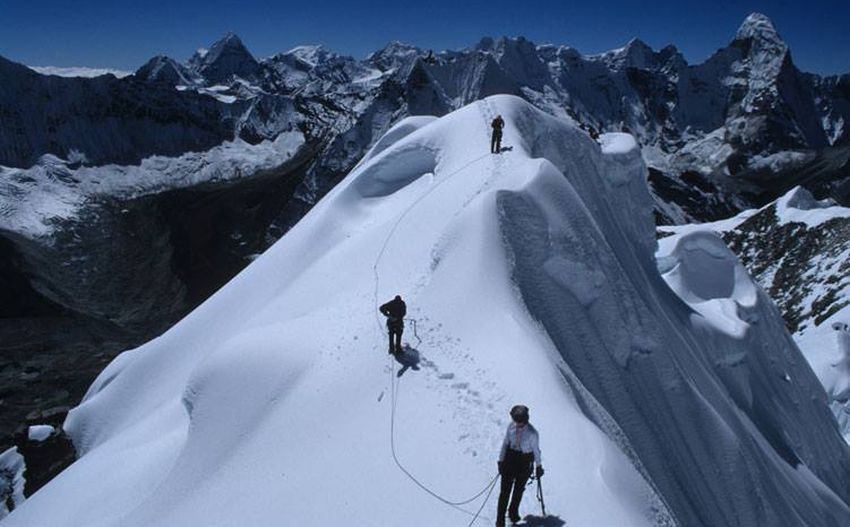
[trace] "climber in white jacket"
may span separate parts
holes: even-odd
[[[527,407],[523,405],[517,405],[512,408],[510,414],[513,421],[508,427],[501,449],[498,462],[499,472],[501,476],[501,487],[498,501],[496,527],[504,527],[506,511],[512,523],[520,522],[519,507],[526,484],[532,473],[532,465],[536,466],[536,477],[541,478],[544,472],[542,467],[538,432],[529,422],[529,412]]]

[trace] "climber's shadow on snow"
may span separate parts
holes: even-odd
[[[409,369],[416,371],[420,370],[419,366],[421,359],[419,351],[406,344],[402,348],[401,352],[395,355],[395,360],[403,366],[398,372],[396,376],[400,377]]]
[[[521,525],[529,527],[561,527],[565,525],[565,522],[556,516],[549,515],[544,517],[528,515],[524,519]]]

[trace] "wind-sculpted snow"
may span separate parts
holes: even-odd
[[[229,525],[396,525],[423,526],[468,524],[483,497],[466,507],[446,507],[408,478],[408,474],[448,500],[462,501],[491,481],[509,407],[519,401],[530,406],[532,421],[541,433],[547,510],[571,526],[846,525],[849,454],[826,404],[825,394],[789,338],[776,311],[763,294],[730,298],[752,300],[738,313],[750,326],[736,339],[704,323],[668,287],[656,269],[652,203],[639,154],[623,137],[605,139],[619,146],[607,154],[578,127],[546,115],[514,96],[489,97],[401,135],[362,163],[281,240],[200,307],[159,338],[120,356],[103,372],[65,423],[83,457],[11,515],[4,525],[142,526]],[[406,298],[416,334],[409,322],[405,340],[419,355],[419,368],[397,378],[376,307],[397,293]],[[489,122],[498,113],[506,120],[502,154],[488,154]],[[728,294],[728,266],[717,270],[717,287],[703,296]],[[485,504],[477,525],[493,524],[494,503]],[[522,514],[537,512],[533,499],[525,499]]]
[[[741,281],[738,266],[726,265],[726,276],[710,284],[695,284],[692,272],[686,285],[711,298],[725,292],[738,303],[738,316],[751,325],[747,330],[721,331],[690,317],[690,310],[671,293],[655,270],[649,199],[640,170],[632,170],[630,179],[610,176],[618,173],[612,160],[601,166],[601,178],[570,135],[543,128],[536,151],[547,152],[565,144],[563,151],[575,153],[568,159],[546,154],[553,164],[540,172],[545,175],[519,192],[503,192],[499,200],[504,235],[515,261],[514,277],[531,314],[540,320],[570,371],[618,423],[654,484],[681,525],[843,525],[850,517],[845,503],[850,459],[826,405],[826,396],[787,333],[774,307],[764,294],[738,293]],[[802,472],[815,472],[829,488],[813,484]]]
[[[434,116],[417,116],[415,117],[409,117],[398,123],[385,133],[374,145],[369,151],[361,163],[369,160],[400,140],[436,119]]]
[[[703,231],[719,234],[777,305],[790,332],[825,389],[844,436],[850,438],[850,422],[847,418],[849,405],[845,386],[850,380],[850,371],[846,367],[832,325],[850,322],[850,209],[838,206],[831,200],[817,200],[806,190],[798,187],[761,209],[747,211],[726,220],[702,224],[659,228],[664,237],[660,242],[659,266],[666,269],[670,267],[667,256],[676,244]],[[667,273],[668,281],[674,275]]]
[[[721,238],[712,233],[699,231],[680,238],[672,253],[659,261],[659,267],[668,283],[675,292],[717,330],[739,338],[745,336],[750,325],[739,316],[738,307],[753,308],[757,302],[757,291],[747,271]]]

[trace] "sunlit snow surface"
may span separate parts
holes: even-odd
[[[31,425],[28,429],[28,440],[32,441],[39,442],[43,441],[49,438],[55,431],[54,427],[50,425]]]
[[[605,152],[580,130],[513,97],[497,95],[441,118],[403,121],[289,233],[205,303],[162,336],[117,358],[98,378],[64,425],[83,457],[13,513],[5,525],[100,526],[335,525],[396,526],[467,525],[471,515],[440,503],[410,481],[392,461],[390,432],[391,404],[396,401],[395,446],[399,461],[421,481],[450,500],[467,499],[491,480],[510,405],[526,403],[542,438],[547,510],[572,526],[713,525],[846,525],[850,518],[846,503],[850,457],[826,406],[825,396],[764,294],[720,273],[712,294],[740,302],[749,310],[735,337],[693,319],[691,309],[670,290],[656,268],[652,205],[639,152],[623,137],[610,139]],[[409,324],[404,339],[421,354],[421,368],[396,378],[397,365],[389,358],[377,305],[398,293],[406,297],[418,338]],[[498,113],[507,122],[501,155],[488,154],[489,122]],[[492,525],[495,502],[491,498],[477,524]],[[530,491],[521,512],[540,514]],[[690,290],[707,294],[690,280]]]
[[[261,170],[275,168],[293,158],[305,144],[304,135],[297,131],[283,132],[273,141],[265,140],[254,146],[240,139],[224,143],[205,152],[189,152],[177,157],[153,156],[143,159],[139,165],[74,166],[71,162],[49,155],[42,156],[37,164],[30,168],[22,169],[0,166],[0,227],[32,237],[51,234],[55,221],[75,217],[79,208],[89,200],[102,196],[118,197],[128,199],[165,190],[238,179],[250,176]]]
[[[43,75],[53,75],[63,77],[78,77],[91,78],[111,74],[118,78],[122,78],[133,74],[134,72],[109,68],[70,67],[40,66],[29,66],[29,68]]]

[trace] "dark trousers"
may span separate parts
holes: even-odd
[[[491,153],[499,153],[501,148],[501,143],[502,135],[501,131],[494,131],[491,137]]]
[[[403,330],[403,326],[392,326],[388,325],[389,347],[389,353],[393,354],[401,352],[401,342]]]
[[[519,507],[526,485],[531,475],[531,465],[534,459],[530,455],[514,451],[509,449],[503,463],[501,479],[501,485],[497,509],[497,522],[503,522],[506,511],[511,520],[520,520]]]

